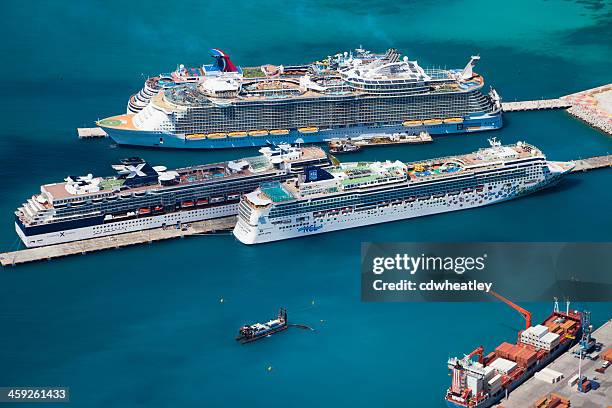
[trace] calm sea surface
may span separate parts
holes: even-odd
[[[363,304],[359,298],[359,255],[360,241],[609,241],[612,229],[610,171],[568,176],[557,188],[505,204],[254,247],[243,246],[227,235],[178,240],[0,270],[0,386],[70,386],[74,407],[263,406],[337,406],[440,407],[448,381],[446,359],[467,352],[481,344],[489,348],[513,338],[524,322],[516,312],[501,304]],[[174,69],[176,64],[197,65],[208,62],[209,48],[220,47],[240,65],[307,62],[358,45],[377,50],[395,47],[425,66],[463,67],[472,54],[482,55],[476,70],[508,100],[559,96],[610,82],[612,7],[607,1],[546,1],[518,0],[501,5],[491,1],[268,1],[264,2],[40,1],[25,3],[11,0],[3,4],[1,86],[0,169],[0,237],[3,251],[18,247],[12,216],[15,208],[38,190],[41,183],[60,180],[68,174],[110,175],[111,165],[123,157],[138,155],[153,163],[174,167],[253,155],[256,150],[200,152],[147,150],[115,147],[107,140],[79,141],[74,128],[92,125],[96,119],[124,112],[128,96],[141,88],[144,76]],[[508,113],[504,129],[495,133],[440,137],[427,146],[370,149],[354,155],[354,159],[419,159],[470,151],[485,146],[487,137],[496,136],[506,143],[526,140],[542,148],[551,159],[563,160],[612,152],[612,140],[560,112]],[[296,329],[248,346],[238,346],[232,339],[241,324],[271,317],[282,304],[289,309],[290,320],[315,327],[314,333]],[[610,318],[611,303],[583,305],[591,309],[596,325]],[[530,304],[536,320],[544,318],[553,304]]]

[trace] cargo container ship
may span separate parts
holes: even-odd
[[[504,146],[497,140],[490,139],[491,146],[472,153],[405,164],[399,161],[342,163],[328,169],[306,169],[304,173],[281,183],[264,183],[255,191],[244,195],[240,203],[238,221],[234,230],[235,238],[246,244],[255,244],[292,238],[458,210],[473,208],[517,198],[553,185],[574,167],[573,163],[548,161],[543,153],[534,146],[523,142]]]
[[[449,358],[448,365],[452,381],[445,397],[448,407],[455,408],[488,408],[497,403],[504,397],[575,344],[581,336],[583,324],[583,313],[570,310],[569,302],[565,312],[560,311],[556,302],[553,313],[540,324],[534,326],[530,324],[531,314],[527,319],[527,328],[519,332],[516,344],[504,342],[486,356],[482,346],[462,358]],[[477,361],[473,360],[478,355]]]
[[[304,167],[317,166],[326,167],[331,165],[331,161],[323,150],[317,147],[280,145],[260,148],[260,156],[213,164],[200,165],[172,170],[162,166],[152,166],[139,158],[124,159],[121,164],[113,166],[117,174],[111,177],[95,177],[91,174],[83,176],[69,176],[62,182],[43,185],[39,194],[33,196],[14,212],[16,232],[27,247],[33,247],[117,234],[235,215],[241,195],[252,191],[263,182],[282,181],[299,173]]]
[[[181,148],[232,148],[264,145],[268,140],[277,143],[293,143],[297,138],[312,144],[336,137],[343,138],[371,134],[418,133],[425,131],[433,135],[490,130],[502,127],[502,114],[500,98],[495,89],[483,94],[484,78],[472,70],[480,56],[473,56],[463,69],[423,69],[416,60],[411,60],[392,49],[383,54],[374,54],[361,50],[355,53],[341,53],[303,67],[266,66],[247,70],[235,65],[227,54],[215,48],[211,53],[216,62],[194,70],[181,67],[171,75],[148,80],[143,90],[129,100],[128,113],[99,120],[99,124],[117,144]]]
[[[242,344],[248,343],[269,336],[273,334],[287,329],[288,327],[287,312],[285,308],[281,308],[276,319],[271,320],[265,323],[257,323],[250,325],[246,325],[240,328],[239,334],[235,339]]]

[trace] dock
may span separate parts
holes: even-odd
[[[514,408],[537,407],[536,402],[552,393],[560,397],[569,399],[570,407],[604,407],[609,406],[612,400],[612,368],[608,368],[603,374],[594,370],[602,365],[602,357],[596,360],[586,359],[582,360],[581,372],[590,380],[594,379],[600,385],[598,389],[592,389],[586,393],[578,392],[576,385],[570,386],[571,379],[578,374],[579,360],[572,352],[579,349],[577,344],[546,367],[563,374],[563,378],[559,382],[551,383],[532,377],[509,394],[508,399],[503,399],[497,407]],[[603,344],[601,354],[612,346],[612,320],[610,320],[593,332],[592,336],[598,342]]]
[[[90,138],[105,138],[109,136],[107,134],[102,128],[98,127],[93,127],[95,128],[77,128],[77,132],[78,136],[79,139]]]
[[[572,104],[572,107],[568,109],[568,113],[595,128],[609,135],[612,135],[612,84],[601,86],[566,96],[562,98]]]
[[[612,155],[607,155],[603,156],[597,156],[584,159],[574,160],[575,166],[572,172],[581,172],[593,170],[597,169],[606,168],[612,167]]]
[[[0,264],[5,267],[32,262],[47,260],[72,255],[76,255],[108,249],[112,249],[170,239],[175,238],[181,238],[189,236],[209,234],[221,231],[229,231],[235,226],[236,216],[226,217],[184,224],[181,228],[171,226],[133,232],[78,241],[33,248],[29,248],[0,254]]]
[[[526,101],[506,102],[502,102],[502,110],[505,112],[528,111],[540,110],[567,109],[572,107],[572,102],[563,98],[557,98],[555,99],[547,99]]]

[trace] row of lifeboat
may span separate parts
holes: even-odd
[[[233,138],[241,138],[249,136],[254,137],[260,137],[269,135],[278,136],[286,135],[291,132],[287,129],[276,129],[272,130],[256,130],[247,132],[245,131],[238,131],[226,133],[220,132],[205,134],[190,134],[186,135],[186,140],[216,139]],[[297,128],[298,132],[305,134],[311,133],[315,133],[319,131],[319,127],[305,127],[301,128]]]
[[[403,122],[403,126],[407,127],[427,125],[438,125],[444,123],[462,123],[464,118],[454,117],[456,118],[438,119],[431,119],[420,121],[422,120],[411,120]]]
[[[228,194],[227,197],[220,196],[218,197],[211,197],[210,200],[207,198],[200,198],[196,200],[186,200],[180,203],[178,206],[180,209],[184,209],[203,206],[210,204],[216,204],[221,203],[227,201],[235,201],[240,199],[240,193],[234,193],[232,194]],[[152,207],[142,207],[138,209],[138,215],[147,215],[153,213],[153,214],[163,212],[164,208],[160,205]]]

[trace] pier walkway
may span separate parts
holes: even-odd
[[[184,224],[183,228],[178,229],[174,227],[159,228],[96,238],[41,247],[24,249],[0,254],[0,264],[5,267],[30,262],[46,260],[71,255],[83,254],[100,250],[118,248],[138,244],[148,243],[167,239],[206,234],[221,231],[232,230],[237,220],[235,216],[227,217]]]
[[[612,367],[608,368],[603,374],[595,372],[595,368],[601,367],[602,359],[593,360],[587,359],[582,360],[581,373],[591,380],[595,378],[600,385],[598,389],[583,393],[577,391],[576,385],[570,386],[568,382],[573,377],[578,374],[579,359],[573,355],[572,351],[577,350],[578,344],[563,354],[546,367],[563,374],[563,379],[553,384],[532,377],[509,394],[508,399],[503,399],[497,407],[510,408],[517,408],[534,407],[537,400],[549,394],[554,393],[565,398],[569,398],[572,407],[581,407],[585,408],[609,406],[612,399]],[[592,336],[599,342],[603,344],[602,353],[612,346],[612,320],[610,320],[593,332]]]
[[[507,102],[502,102],[502,108],[504,112],[527,111],[539,110],[558,109],[566,109],[571,107],[572,105],[571,101],[560,98],[555,99],[548,99],[527,101]]]
[[[576,160],[573,161],[576,165],[572,171],[573,172],[581,172],[609,167],[612,167],[612,155],[607,155],[605,156],[599,156]]]

